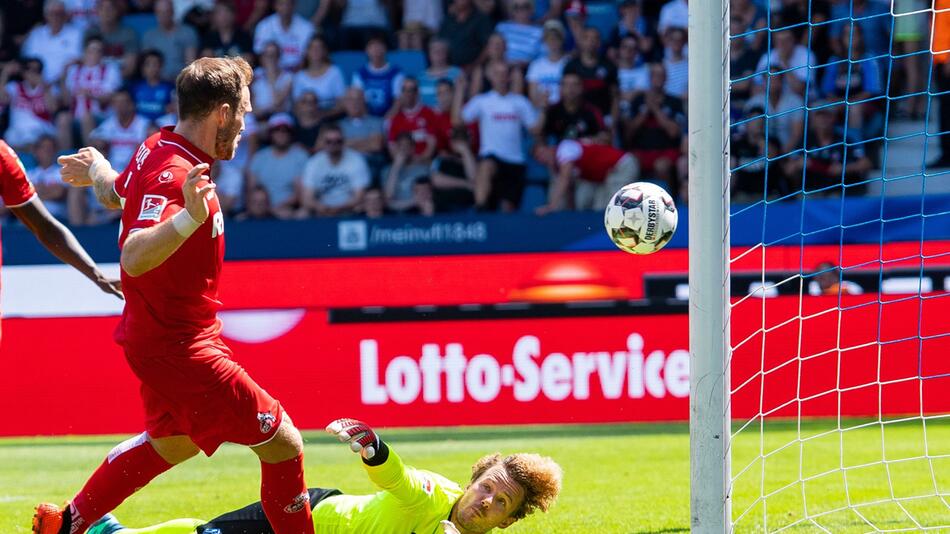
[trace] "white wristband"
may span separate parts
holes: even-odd
[[[195,221],[188,211],[186,209],[182,209],[171,218],[173,227],[182,236],[187,238],[197,230],[202,224],[196,221]]]
[[[96,181],[96,177],[98,172],[98,166],[101,164],[108,164],[108,160],[103,157],[95,160],[89,167],[87,171],[88,176],[93,183],[97,182]]]

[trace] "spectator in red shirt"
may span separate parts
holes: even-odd
[[[639,166],[635,157],[608,144],[593,143],[568,139],[561,142],[557,147],[556,156],[558,171],[551,189],[549,203],[536,209],[536,214],[543,215],[563,208],[567,200],[567,195],[572,184],[574,191],[573,203],[576,210],[590,210],[603,209],[616,191],[625,185],[636,181],[639,175]]]
[[[396,141],[401,134],[409,132],[414,143],[413,163],[428,164],[431,160],[435,153],[437,145],[434,130],[437,120],[434,112],[419,101],[419,85],[417,80],[410,77],[403,80],[401,93],[397,101],[398,110],[391,120],[388,135],[388,149],[391,157],[395,159],[399,151]]]

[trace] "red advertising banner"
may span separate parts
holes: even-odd
[[[320,428],[336,416],[356,416],[380,426],[401,426],[685,420],[688,416],[688,320],[686,314],[601,317],[530,318],[497,320],[331,323],[325,311],[295,309],[229,313],[224,316],[227,339],[240,363],[283,404],[301,428]],[[950,412],[950,340],[945,334],[950,298],[896,300],[883,304],[861,296],[838,299],[834,297],[776,298],[764,301],[752,298],[736,305],[733,317],[733,416],[745,420],[758,414],[779,417],[838,415],[858,417]],[[23,414],[0,427],[0,435],[135,432],[142,428],[136,381],[110,337],[116,317],[57,319],[15,319],[4,321],[4,362],[0,383],[9,408]]]

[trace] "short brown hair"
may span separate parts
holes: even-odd
[[[229,104],[233,112],[237,114],[241,101],[242,89],[252,83],[253,72],[247,61],[240,57],[224,57],[222,58],[199,58],[184,68],[179,74],[176,80],[176,88],[178,99],[179,120],[194,119],[201,119],[207,116],[215,109],[225,103]]]
[[[552,458],[530,453],[519,453],[502,457],[500,452],[480,458],[472,468],[471,482],[474,482],[488,470],[497,465],[501,465],[507,472],[525,491],[525,499],[519,508],[512,513],[510,517],[520,519],[538,509],[545,512],[553,505],[561,489],[562,469]]]

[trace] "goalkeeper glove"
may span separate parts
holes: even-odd
[[[331,434],[336,435],[341,442],[349,444],[350,448],[353,452],[359,452],[364,459],[368,460],[372,459],[381,448],[381,440],[372,428],[364,422],[358,420],[347,418],[341,418],[332,422],[326,427],[326,431]]]

